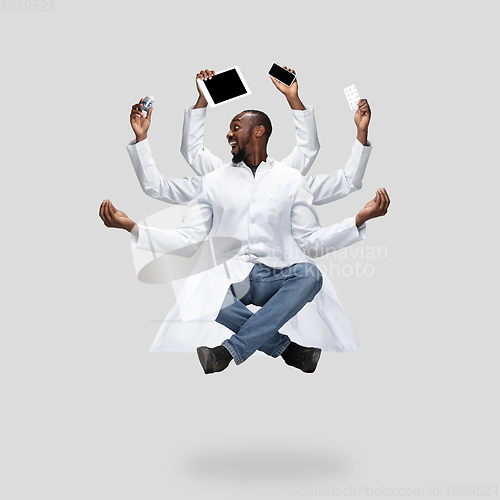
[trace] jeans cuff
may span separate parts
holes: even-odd
[[[291,342],[291,340],[288,336],[287,338],[277,351],[271,356],[275,358],[279,356],[280,356],[289,345]]]
[[[230,353],[232,356],[234,360],[236,365],[238,365],[242,363],[242,362],[236,351],[226,339],[221,345],[225,347]]]

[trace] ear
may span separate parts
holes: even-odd
[[[255,137],[259,138],[264,136],[265,134],[265,127],[262,125],[258,125],[260,126],[255,127],[255,132],[254,130]]]

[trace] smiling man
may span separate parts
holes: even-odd
[[[291,153],[280,161],[280,163],[301,172],[313,196],[313,205],[321,205],[338,200],[360,189],[372,148],[368,138],[368,128],[371,118],[371,109],[366,99],[360,99],[354,118],[356,129],[356,137],[349,157],[343,169],[337,169],[330,173],[311,176],[306,175],[316,158],[320,148],[313,107],[304,105],[298,96],[298,79],[289,87],[270,77],[278,91],[285,96],[291,110],[295,128],[296,144]],[[133,104],[130,115],[130,123],[137,138],[126,146],[142,189],[149,196],[168,203],[179,204],[187,204],[193,199],[201,181],[200,176],[222,167],[227,164],[212,153],[204,144],[204,124],[208,104],[197,83],[198,98],[194,106],[185,107],[181,148],[182,155],[197,175],[193,177],[173,178],[163,176],[158,170],[152,157],[147,136],[151,123],[153,108],[143,117],[141,103]],[[215,73],[209,70],[202,70],[196,75],[196,79],[210,79]],[[271,123],[263,112],[260,119],[266,120],[270,135]]]
[[[285,97],[291,111],[295,129],[296,144],[291,153],[280,161],[285,165],[298,170],[305,176],[308,172],[317,156],[320,149],[314,111],[314,107],[304,105],[299,96],[297,76],[292,84],[288,86],[269,76],[276,89]],[[190,166],[199,176],[210,172],[225,165],[223,161],[212,153],[204,145],[204,125],[208,103],[199,86],[198,80],[209,81],[216,73],[212,70],[205,69],[196,74],[196,86],[198,93],[198,97],[194,106],[185,107],[181,150],[182,154]],[[295,71],[285,66],[283,67],[295,75]]]
[[[101,204],[100,215],[106,226],[125,229],[131,233],[132,242],[137,248],[163,254],[171,253],[192,255],[210,232],[213,237],[233,238],[241,241],[241,249],[226,264],[205,273],[188,278],[176,305],[168,314],[152,346],[151,351],[176,350],[191,350],[194,342],[205,374],[223,371],[233,359],[238,366],[258,350],[272,357],[281,356],[287,364],[308,373],[314,372],[322,349],[345,351],[357,349],[358,344],[354,331],[341,306],[331,283],[323,278],[319,270],[310,259],[352,244],[364,238],[366,221],[386,214],[390,202],[385,189],[377,190],[376,196],[355,216],[329,227],[321,228],[313,204],[313,196],[300,172],[285,166],[268,156],[267,145],[272,129],[270,119],[260,111],[250,110],[233,117],[226,137],[231,147],[234,161],[201,177],[192,201],[186,207],[182,226],[177,229],[161,230],[136,224],[107,200]],[[298,317],[314,298],[322,296],[310,310],[305,323],[298,320],[298,328],[289,325],[295,340],[304,339],[314,347],[304,347],[280,331],[293,318]],[[214,321],[234,333],[214,348],[199,344],[218,337],[210,333]],[[181,311],[197,310],[198,322],[183,321]],[[256,313],[245,307],[251,304],[261,307]]]
[[[264,138],[267,143],[272,132],[272,126],[269,118],[265,113],[255,110],[246,110],[235,116],[230,123],[230,130],[226,137],[231,148],[231,154],[233,155],[232,162],[237,164],[243,161],[252,171],[254,175],[256,170],[260,163],[266,159],[267,155],[264,151],[253,148],[248,149],[252,135],[252,131],[256,128],[262,128]]]

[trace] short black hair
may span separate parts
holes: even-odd
[[[265,130],[266,143],[271,135],[272,131],[272,125],[268,115],[261,111],[257,110],[246,110],[242,113],[248,113],[252,115],[253,121],[254,126],[257,127],[263,125]]]

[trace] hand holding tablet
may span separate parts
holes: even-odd
[[[212,75],[210,79],[204,80],[198,78],[197,83],[210,107],[215,107],[251,94],[251,92],[239,68],[236,66]]]

